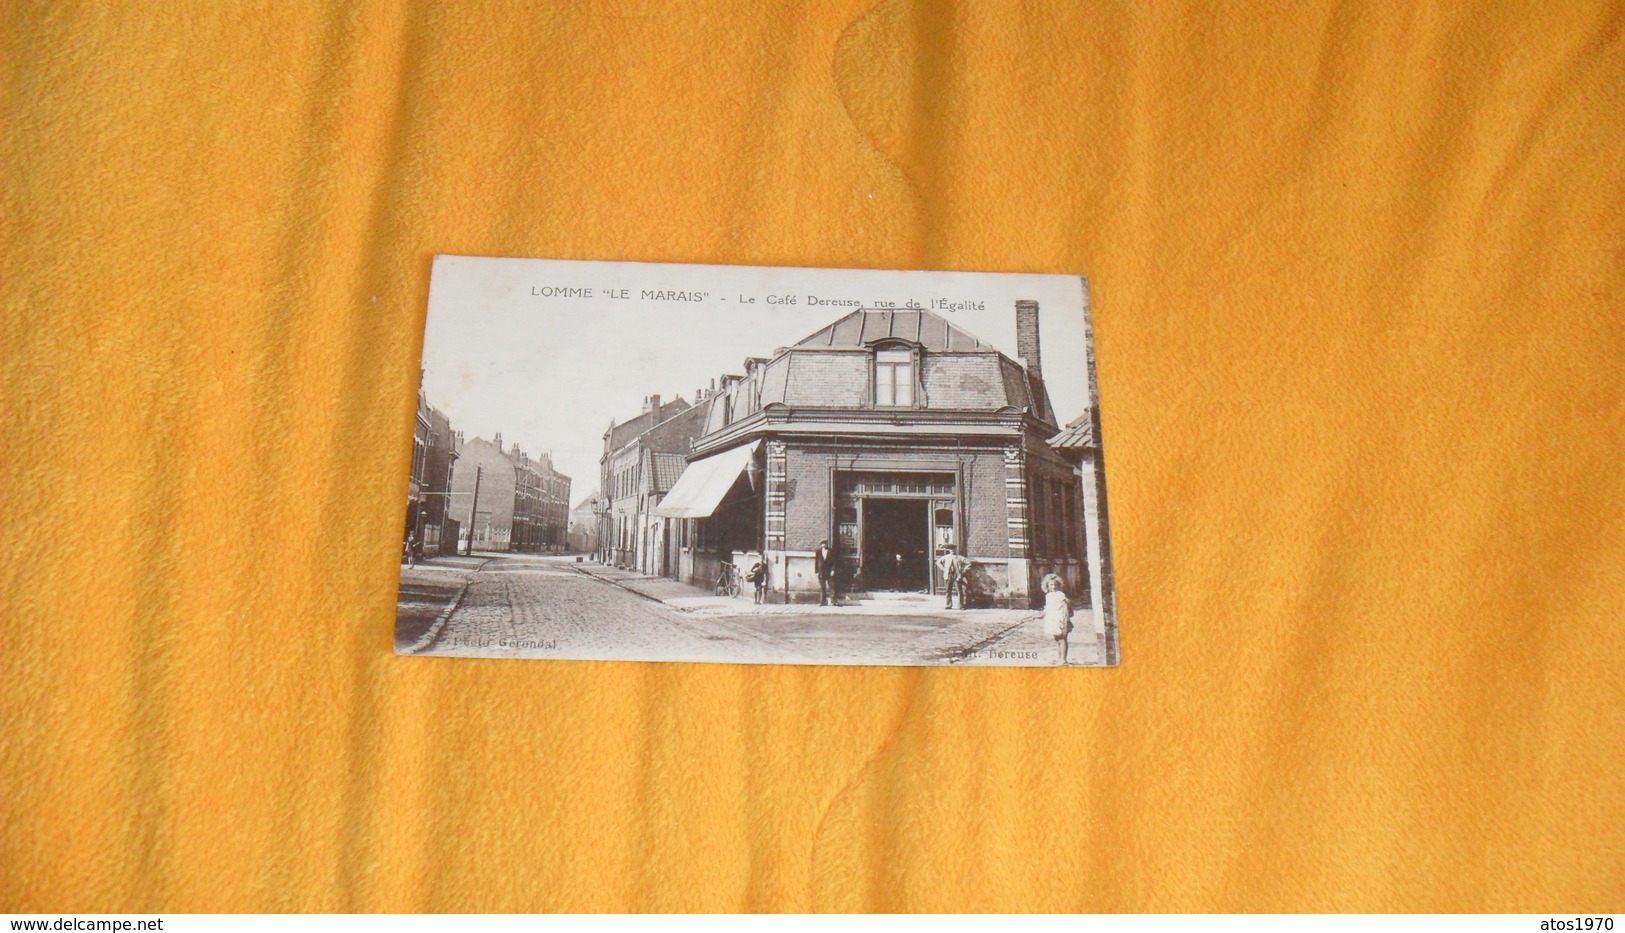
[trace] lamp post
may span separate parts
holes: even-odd
[[[608,517],[605,497],[601,496],[590,498],[590,506],[594,515],[597,528],[597,545],[595,559],[602,563],[609,563],[605,558],[605,551],[609,537]]]

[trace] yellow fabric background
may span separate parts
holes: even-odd
[[[0,911],[804,909],[1620,911],[1625,908],[1625,470],[1625,8],[1616,3],[961,4],[842,0],[785,6],[624,1],[574,4],[6,4],[0,50],[4,456],[0,458]],[[1124,665],[1114,670],[800,668],[395,658],[390,651],[398,538],[430,257],[434,252],[573,258],[1087,273],[1092,283]]]

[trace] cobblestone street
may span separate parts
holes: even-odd
[[[672,581],[633,575],[563,557],[531,555],[436,558],[402,570],[396,645],[399,652],[447,656],[541,657],[614,660],[674,660],[754,663],[1031,665],[1053,663],[1055,644],[1042,635],[1034,612],[988,609],[949,613],[917,605],[833,607],[754,605],[747,599],[729,601]],[[1070,664],[1101,663],[1091,650],[1075,637]]]

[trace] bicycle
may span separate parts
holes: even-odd
[[[737,598],[742,591],[741,576],[738,567],[730,562],[722,562],[715,590],[716,595]]]

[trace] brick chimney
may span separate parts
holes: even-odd
[[[661,406],[661,396],[658,394],[654,394],[647,397],[645,401],[645,411],[652,411],[658,413]]]
[[[495,432],[492,443],[499,453],[503,451],[502,436],[501,432]]]
[[[1038,303],[1033,300],[1019,300],[1015,302],[1016,312],[1017,351],[1022,363],[1030,375],[1037,379],[1042,379],[1040,356],[1040,346],[1038,316]]]

